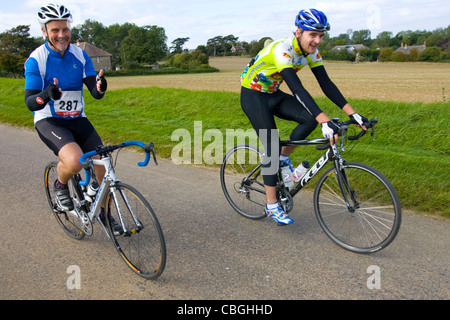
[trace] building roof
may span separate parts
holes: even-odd
[[[422,51],[424,51],[426,49],[426,45],[416,45],[412,46],[404,45],[402,44],[399,48],[394,51],[397,52],[401,52],[406,54],[410,54],[411,50],[416,49],[417,49],[419,53]]]
[[[339,45],[332,48],[332,51],[336,51],[345,49],[350,52],[357,51],[363,49],[368,49],[368,47],[362,44],[352,44],[348,45]]]
[[[89,56],[90,57],[109,57],[113,55],[93,45],[86,42],[81,42],[77,41],[76,45],[85,51]]]

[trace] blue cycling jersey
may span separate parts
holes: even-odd
[[[80,117],[85,117],[84,110],[83,87],[83,79],[89,76],[95,76],[96,74],[92,61],[85,51],[78,47],[71,44],[62,57],[59,52],[50,49],[48,41],[32,52],[25,64],[25,89],[36,90],[42,91],[54,82],[55,77],[58,81],[58,86],[63,92],[61,99],[56,101],[50,100],[44,108],[38,111],[33,111],[34,123],[45,118],[52,117],[70,119]]]

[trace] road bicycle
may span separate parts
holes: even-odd
[[[287,188],[282,180],[281,169],[278,169],[277,196],[279,203],[288,214],[294,207],[293,197],[331,162],[331,167],[325,170],[316,183],[313,198],[315,214],[320,226],[328,237],[335,243],[348,250],[358,253],[370,253],[378,251],[389,245],[397,235],[401,222],[401,204],[395,189],[386,177],[381,173],[367,164],[347,161],[341,156],[341,151],[345,151],[349,142],[359,140],[367,132],[363,130],[358,134],[349,137],[347,132],[353,120],[343,122],[334,117],[333,122],[339,126],[340,143],[330,146],[329,139],[320,138],[292,141],[281,141],[281,146],[315,146],[319,150],[326,151],[317,161],[291,188]],[[265,155],[259,148],[246,144],[233,146],[226,154],[221,165],[220,177],[222,189],[226,198],[230,204],[238,213],[247,218],[254,219],[260,219],[266,217],[265,211],[266,199],[261,170]],[[377,119],[372,119],[366,126],[372,133],[374,140],[374,129]]]
[[[113,151],[132,146],[140,146],[145,152],[145,160],[137,165],[142,167],[148,165],[152,155],[155,163],[157,165],[153,143],[145,144],[139,141],[130,141],[115,145],[100,146],[95,150],[84,154],[80,160],[85,172],[85,177],[83,181],[80,173],[75,175],[69,181],[69,191],[74,204],[74,210],[66,212],[58,206],[54,191],[54,183],[57,178],[57,168],[58,162],[51,162],[45,167],[44,180],[45,190],[51,210],[62,229],[72,238],[80,240],[86,235],[93,235],[93,225],[98,222],[106,234],[112,241],[123,261],[136,273],[140,276],[147,279],[155,279],[161,275],[165,267],[166,261],[166,247],[163,233],[155,213],[149,203],[140,192],[130,185],[123,183],[116,177],[112,155]],[[90,180],[98,184],[95,177],[94,165],[101,165],[105,167],[106,173],[94,197],[90,197],[88,193]],[[102,205],[106,212],[120,225],[122,230],[114,229],[111,219],[100,216]],[[100,155],[100,159],[92,159],[95,155]]]

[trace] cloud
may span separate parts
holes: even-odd
[[[445,0],[367,0],[363,1],[349,0],[323,0],[306,3],[294,3],[290,0],[261,0],[257,1],[233,0],[224,1],[204,0],[111,0],[105,1],[81,0],[27,0],[22,2],[16,1],[5,7],[0,8],[0,33],[19,25],[30,25],[31,36],[42,36],[36,17],[37,9],[45,3],[54,1],[65,5],[72,11],[75,25],[84,23],[87,19],[98,21],[106,26],[128,22],[141,26],[148,25],[156,25],[165,29],[169,43],[179,37],[189,37],[188,47],[193,49],[202,44],[206,44],[207,40],[219,35],[224,36],[232,34],[242,41],[258,40],[266,36],[278,39],[290,36],[294,28],[294,21],[296,13],[305,6],[319,9],[325,12],[330,20],[331,27],[330,36],[336,36],[350,29],[354,30],[369,29],[375,38],[381,31],[390,31],[394,33],[405,30],[433,30],[440,27],[447,27],[450,14],[450,7]]]

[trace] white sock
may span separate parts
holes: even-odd
[[[275,203],[267,203],[267,209],[269,209],[269,210],[277,208],[278,204],[278,202],[273,202]]]

